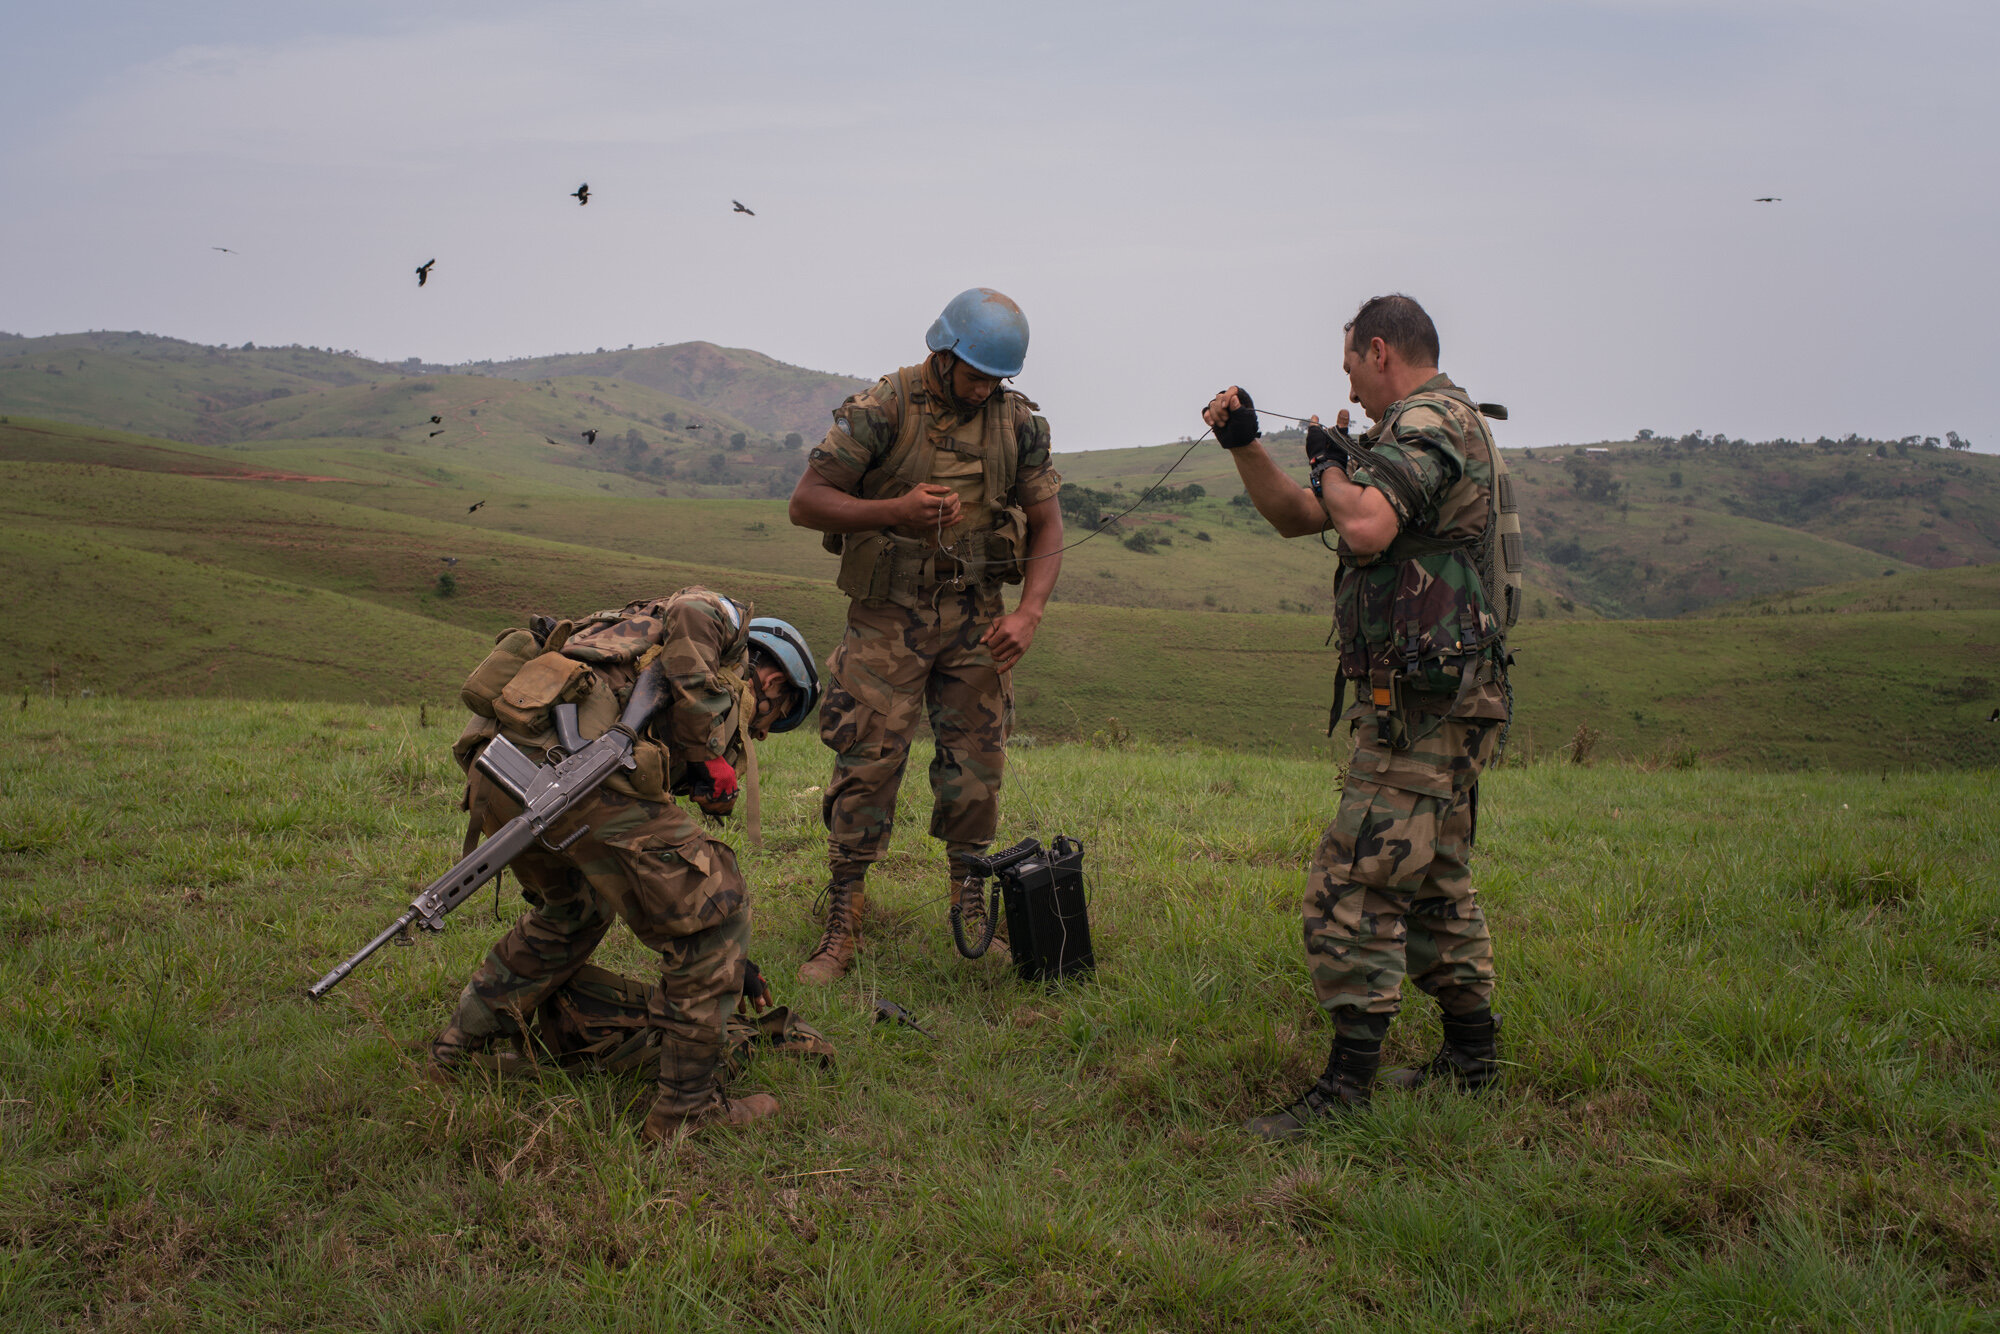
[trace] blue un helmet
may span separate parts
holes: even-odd
[[[929,329],[925,342],[932,352],[951,352],[982,374],[1003,378],[1018,375],[1024,366],[1030,331],[1024,314],[1013,300],[993,289],[980,287],[966,290],[953,298]]]
[[[748,644],[767,656],[784,674],[798,696],[798,703],[770,727],[773,733],[787,732],[799,726],[818,704],[821,692],[818,672],[812,652],[801,634],[789,623],[772,617],[758,617],[751,620],[748,633]]]

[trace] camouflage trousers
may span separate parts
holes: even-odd
[[[1393,752],[1380,742],[1372,711],[1359,716],[1354,755],[1335,821],[1326,831],[1311,862],[1303,904],[1304,941],[1316,1000],[1344,1031],[1365,1035],[1361,1016],[1391,1016],[1398,1011],[1405,976],[1455,1016],[1489,1004],[1494,976],[1491,940],[1468,873],[1473,829],[1472,788],[1497,746],[1498,722],[1485,719],[1449,719],[1405,751]]]
[[[559,854],[534,846],[510,865],[530,906],[478,967],[460,997],[454,1023],[471,1038],[522,1034],[542,1001],[579,971],[615,920],[622,918],[640,941],[663,956],[660,978],[649,1005],[650,1026],[661,1035],[657,1104],[670,1112],[697,1112],[716,1097],[728,1016],[740,995],[751,919],[747,888],[730,847],[708,836],[681,808],[600,789],[551,828],[545,840],[557,846],[582,824],[589,831]],[[511,799],[475,769],[470,797],[488,835],[520,811]]]
[[[955,854],[989,847],[997,829],[1006,744],[1013,717],[1011,676],[1000,674],[982,640],[1002,608],[998,592],[944,591],[936,603],[908,609],[885,601],[855,600],[850,604],[845,635],[828,662],[830,682],[821,711],[821,740],[835,752],[834,769],[822,803],[835,877],[862,874],[887,849],[911,742],[922,713],[927,712],[936,744],[929,774],[934,806],[929,831]]]

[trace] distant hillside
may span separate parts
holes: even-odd
[[[313,347],[211,347],[143,334],[107,332],[0,341],[0,415],[49,419],[203,445],[252,446],[306,440],[370,441],[390,456],[421,459],[447,469],[627,495],[766,496],[788,493],[801,466],[803,442],[786,447],[784,435],[731,412],[728,403],[747,403],[766,421],[797,411],[820,389],[819,420],[858,383],[785,366],[759,354],[692,344],[633,357],[658,380],[680,382],[688,395],[584,371],[529,380],[481,366],[472,373],[434,373]]]
[[[826,431],[832,409],[845,397],[868,386],[869,381],[796,367],[749,349],[723,348],[703,341],[664,346],[485,363],[454,368],[524,380],[566,377],[598,377],[646,387],[727,414],[756,431],[779,436],[795,431],[814,441]]]
[[[39,338],[0,337],[0,417],[33,418],[44,433],[70,422],[148,449],[170,442],[229,449],[249,471],[342,479],[353,501],[425,517],[484,499],[536,500],[507,516],[516,530],[565,541],[588,523],[632,549],[706,562],[720,539],[745,566],[818,579],[828,568],[814,536],[790,530],[778,505],[743,514],[718,540],[711,525],[648,508],[658,499],[776,501],[789,494],[831,408],[862,381],[786,365],[758,352],[694,343],[448,367],[383,363],[319,347],[217,348],[136,333],[88,333]],[[1675,617],[1806,588],[2000,560],[2000,457],[1945,449],[1923,439],[1751,443],[1693,436],[1507,452],[1518,479],[1528,559],[1530,620]],[[1279,541],[1244,503],[1231,463],[1212,442],[1059,454],[1071,542],[1135,504],[1133,512],[1067,556],[1061,600],[1152,610],[1328,613],[1333,558],[1313,540]],[[1293,430],[1267,435],[1267,446],[1303,478],[1301,437]],[[7,457],[56,458],[71,444],[21,438]],[[1138,502],[1185,455],[1159,492]]]
[[[1611,617],[1668,617],[1696,613],[1715,605],[1887,574],[2000,561],[2000,458],[1907,441],[1720,442],[1693,439],[1506,451],[1522,510],[1530,584],[1548,596],[1539,605],[1546,616],[1566,602]],[[1060,456],[1059,465],[1071,483],[1136,499],[1188,448],[1181,443]],[[1234,470],[1218,448],[1204,441],[1163,484],[1167,491],[1194,481],[1214,499],[1241,496]],[[1266,437],[1272,451],[1303,478],[1302,439],[1291,432]]]

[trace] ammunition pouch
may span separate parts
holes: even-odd
[[[493,715],[504,728],[525,736],[534,736],[550,730],[550,709],[557,704],[579,701],[590,693],[595,680],[589,664],[558,653],[543,653],[530,661],[517,672],[493,702]]]
[[[836,586],[850,598],[914,607],[928,603],[939,587],[986,587],[1023,581],[1026,540],[1026,513],[1015,507],[1002,512],[996,528],[965,534],[946,552],[925,541],[883,531],[844,534],[840,544],[841,563]]]
[[[495,647],[467,679],[461,690],[461,702],[474,714],[490,719],[495,717],[495,705],[502,692],[526,664],[543,651],[535,636],[527,629],[512,629],[502,634],[496,641]]]

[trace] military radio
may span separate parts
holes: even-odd
[[[1022,980],[1049,982],[1094,968],[1083,873],[1083,845],[1059,834],[1047,850],[1032,836],[1003,851],[984,856],[965,856],[966,872],[979,880],[995,880],[984,935],[974,944],[966,942],[961,911],[955,903],[949,916],[958,952],[968,958],[982,957],[991,944],[1000,912],[1004,907],[1009,945]]]

